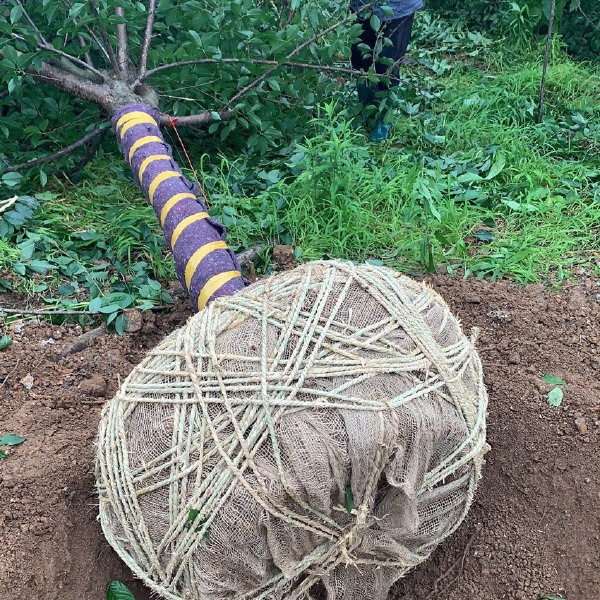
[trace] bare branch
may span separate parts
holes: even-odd
[[[25,169],[33,168],[52,161],[67,155],[80,147],[97,138],[103,137],[107,130],[106,128],[98,128],[87,134],[77,141],[54,153],[28,162],[8,166],[4,171],[9,172],[19,171]],[[109,122],[104,122],[99,125],[103,125]]]
[[[128,71],[127,38],[126,23],[120,23],[117,25],[118,47],[118,65],[123,80],[127,82],[128,76]],[[115,10],[115,15],[124,19],[125,17],[124,9],[118,6]]]
[[[33,20],[28,13],[24,6],[20,0],[16,0],[16,1],[22,12],[29,24],[34,30],[38,34],[39,38],[42,42],[47,43],[41,32]]]
[[[65,172],[66,177],[70,178],[81,171],[94,157],[104,138],[110,129],[107,127],[100,130],[95,138],[93,138],[81,160],[69,170]]]
[[[114,67],[116,63],[112,62],[108,51],[107,50],[104,45],[93,31],[89,27],[85,26],[85,30],[90,37],[96,44],[106,58]],[[70,9],[74,7],[69,0],[63,0],[63,3]],[[79,26],[79,21],[75,17],[71,17],[71,21],[77,26]]]
[[[96,17],[97,21],[97,26],[101,36],[104,43],[105,50],[108,55],[109,61],[111,63],[113,70],[116,75],[119,71],[119,67],[118,63],[111,46],[109,37],[106,29],[102,26],[100,18],[100,14],[95,0],[89,0],[89,4]]]
[[[156,0],[149,0],[147,21],[146,24],[143,41],[138,72],[138,79],[143,80],[144,74],[146,73],[148,56],[151,43],[152,33],[156,9]]]
[[[103,83],[107,80],[103,78],[101,79],[90,72],[77,66],[67,59],[62,57],[58,58],[53,56],[53,57],[48,58],[47,63],[70,73],[82,79],[92,81],[96,83]]]
[[[324,36],[343,25],[353,16],[353,13],[349,12],[344,19],[319,32],[298,46],[286,56],[286,61],[287,61],[318,39]],[[256,87],[280,67],[281,63],[269,69],[255,79],[239,91],[228,101],[227,106],[232,106],[234,102],[249,91]]]
[[[179,125],[184,126],[205,125],[219,120],[214,118],[214,112],[206,111],[205,112],[186,116],[173,118],[165,114],[161,114],[160,121],[161,125],[170,125],[174,121]],[[221,120],[224,121],[231,119],[233,115],[233,111],[218,111]]]
[[[48,51],[58,55],[87,70],[94,74],[101,82],[105,80],[105,76],[99,71],[89,64],[79,58],[57,49],[48,42],[26,10],[20,0],[17,0],[17,2],[30,25],[33,28],[37,35],[37,45],[40,49]],[[25,38],[18,34],[12,33],[11,35],[16,39],[26,42]]]
[[[200,64],[241,64],[268,65],[279,67],[288,67],[308,69],[330,72],[336,72],[360,76],[361,72],[347,67],[340,67],[290,61],[280,62],[274,60],[252,59],[236,59],[232,58],[214,59],[207,58],[201,59],[182,61],[162,65],[147,71],[144,75],[140,75],[134,86],[165,70]]]
[[[241,252],[236,254],[236,257],[240,266],[245,266],[252,262],[258,258],[260,254],[267,246],[266,244],[257,244],[248,248]]]
[[[86,63],[87,64],[92,67],[94,67],[94,65],[90,55],[87,51],[84,55],[84,59]],[[78,40],[82,49],[84,49],[85,48],[87,44],[85,40],[81,34],[78,35]]]
[[[84,61],[69,54],[55,48],[49,44],[42,38],[37,40],[37,45],[39,49],[50,52],[75,65],[80,65],[76,72],[70,69],[68,65],[61,63],[61,67],[81,77],[100,83],[106,81],[106,77],[99,71]],[[25,38],[15,33],[10,34],[16,39],[26,42]],[[96,77],[93,78],[88,75],[92,74]],[[89,71],[89,74],[85,73],[85,71]]]
[[[32,76],[43,80],[51,85],[78,97],[98,104],[110,112],[113,108],[114,104],[114,99],[108,87],[104,84],[98,84],[88,80],[84,80],[62,69],[53,66],[43,62],[39,70],[32,67],[25,68],[25,72]]]

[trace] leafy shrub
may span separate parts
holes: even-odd
[[[550,14],[551,0],[472,0],[468,3],[461,0],[428,0],[427,5],[433,9],[450,12],[480,27],[507,32],[522,40],[531,40],[533,36],[546,33]],[[556,0],[556,18],[559,30],[570,52],[577,58],[593,60],[597,60],[600,53],[600,3],[596,0]]]

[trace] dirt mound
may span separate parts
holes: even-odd
[[[570,600],[587,600],[600,596],[600,462],[597,457],[600,419],[600,309],[596,296],[600,289],[590,281],[559,294],[534,286],[523,288],[507,283],[463,282],[439,276],[431,281],[460,318],[466,331],[477,325],[481,330],[479,342],[489,394],[488,438],[492,447],[475,504],[465,524],[424,563],[395,586],[394,599],[427,600],[536,599],[540,593],[563,594]],[[118,384],[153,345],[185,320],[187,314],[180,304],[169,314],[145,314],[139,331],[123,336],[103,335],[90,340],[88,348],[67,354],[83,334],[77,326],[54,327],[32,323],[17,325],[12,346],[0,354],[0,434],[11,432],[28,439],[0,463],[0,600],[102,600],[109,580],[121,579],[134,591],[137,600],[148,600],[151,594],[134,580],[103,538],[96,520],[97,511],[94,487],[94,443],[101,402],[115,392]],[[545,398],[552,386],[541,379],[548,372],[567,381],[561,408],[550,407]]]

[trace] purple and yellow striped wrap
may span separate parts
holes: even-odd
[[[226,231],[223,225],[208,216],[206,207],[199,198],[199,191],[193,183],[186,179],[175,162],[169,145],[165,143],[159,128],[159,110],[143,104],[129,104],[117,110],[112,118],[112,123],[123,154],[131,168],[144,194],[154,210],[163,230],[165,238],[173,253],[177,276],[189,293],[194,308],[201,311],[208,302],[217,297],[234,294],[246,285],[234,254],[226,244]]]

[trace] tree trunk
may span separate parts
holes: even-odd
[[[114,113],[112,121],[122,152],[142,190],[155,212],[174,257],[177,276],[188,291],[194,308],[201,311],[208,302],[219,296],[232,295],[248,284],[242,277],[238,263],[233,252],[226,246],[225,227],[207,215],[207,207],[201,202],[198,187],[186,179],[175,162],[169,146],[165,143],[158,126],[160,115],[158,109],[144,104],[126,104]]]

